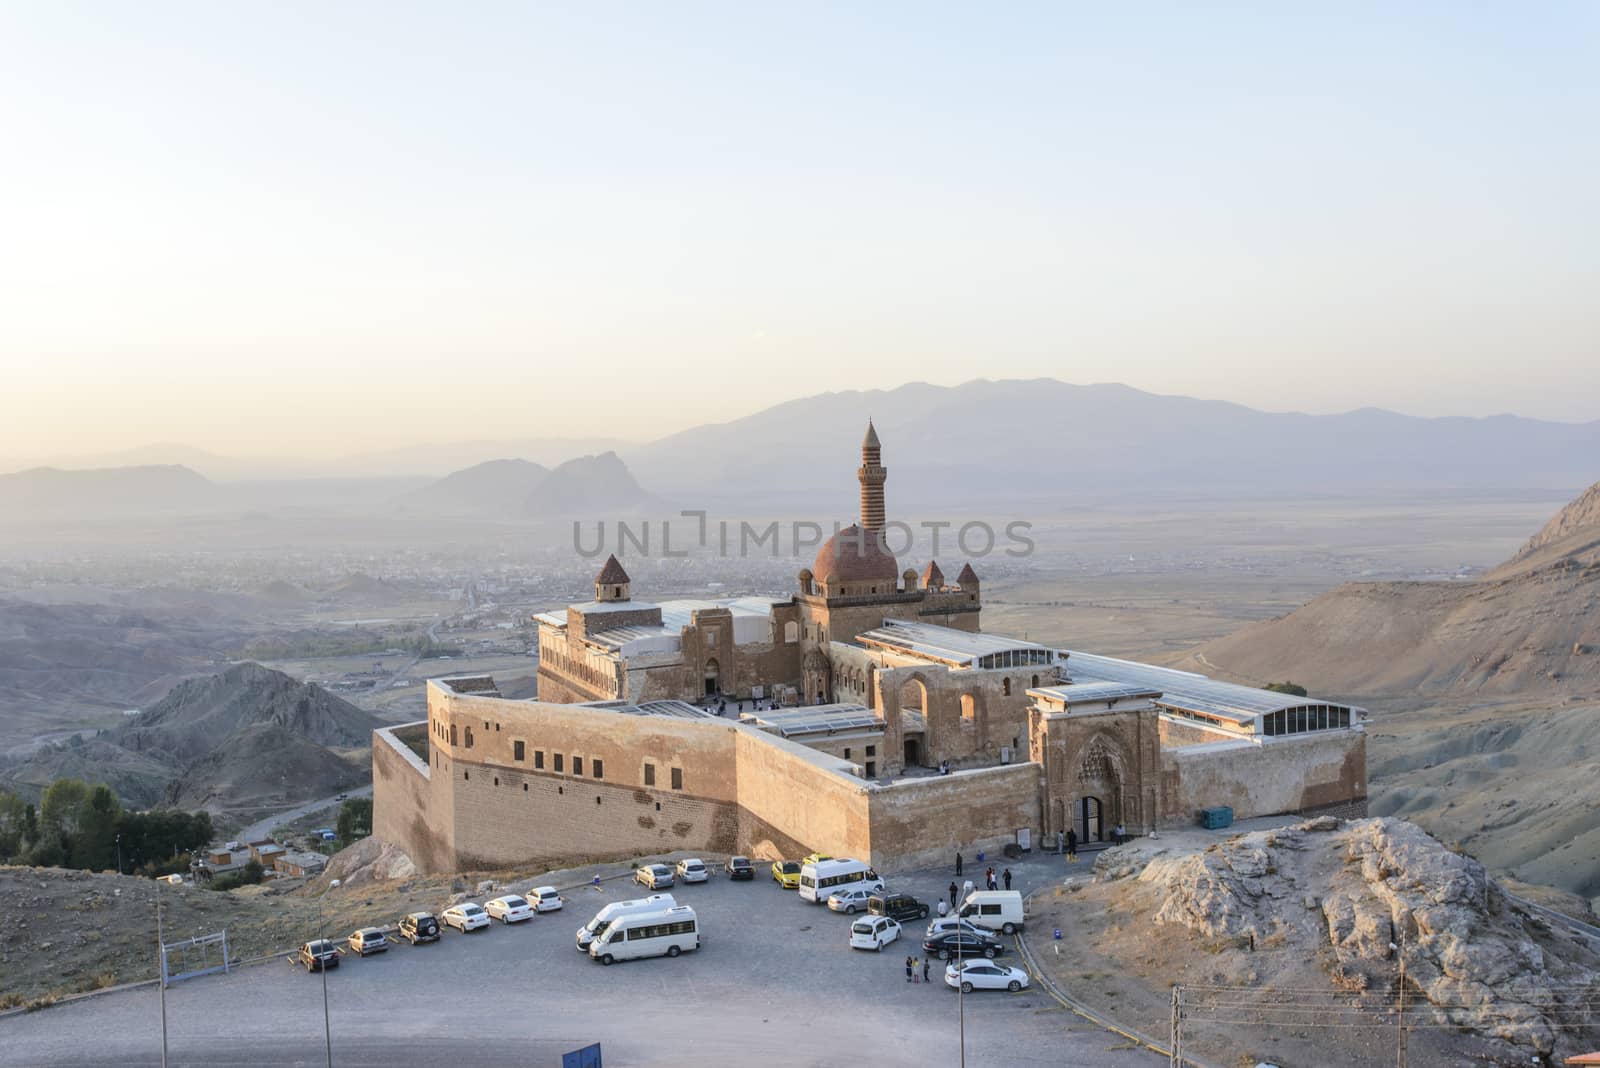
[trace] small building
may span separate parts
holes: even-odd
[[[303,850],[292,849],[286,850],[274,857],[273,864],[274,870],[282,877],[307,877],[320,873],[326,866],[327,858],[320,854]]]

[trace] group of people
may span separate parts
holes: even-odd
[[[1001,888],[1001,882],[1006,890],[1011,890],[1013,876],[1010,869],[1006,868],[997,876],[994,868],[991,866],[986,869],[984,876],[985,889],[993,891]],[[973,888],[971,881],[966,882],[963,889],[953,880],[948,886],[949,906],[952,910],[956,907],[957,899],[963,892],[970,893]],[[956,875],[961,876],[963,864],[961,855],[957,853]]]
[[[706,703],[708,708],[719,716],[726,715],[728,704],[727,699],[721,695],[706,699]],[[751,712],[774,711],[779,707],[776,699],[759,700],[752,698],[749,702]],[[745,699],[735,699],[735,714],[745,711]]]
[[[905,959],[906,981],[910,983],[918,981],[917,974],[919,964],[921,972],[920,982],[930,982],[930,961],[926,958],[919,959],[913,956],[909,956]]]

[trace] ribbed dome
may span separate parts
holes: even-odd
[[[828,539],[820,548],[812,568],[815,580],[819,583],[878,581],[893,586],[900,577],[896,558],[881,545],[878,537],[870,533],[863,533],[858,525],[852,524]]]

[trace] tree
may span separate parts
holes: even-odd
[[[25,845],[24,831],[28,808],[20,797],[7,791],[0,791],[0,862],[10,863],[21,854]]]
[[[372,820],[372,798],[350,798],[342,804],[337,818],[336,833],[342,845],[347,845],[356,840],[370,835]]]
[[[1303,697],[1308,696],[1308,692],[1305,687],[1290,681],[1268,683],[1265,689],[1269,691]]]
[[[89,789],[87,798],[80,806],[78,818],[78,831],[69,841],[70,866],[91,870],[103,870],[114,867],[117,862],[116,836],[121,812],[120,802],[106,784],[99,784]]]
[[[45,833],[55,832],[69,839],[78,829],[78,821],[83,807],[88,798],[90,790],[89,785],[79,779],[64,778],[53,781],[43,792],[40,809],[40,822]]]
[[[244,865],[240,875],[242,883],[249,885],[259,884],[263,881],[265,868],[258,860],[252,859]]]

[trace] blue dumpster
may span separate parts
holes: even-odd
[[[1234,817],[1233,809],[1229,806],[1217,806],[1201,810],[1201,823],[1207,829],[1219,829],[1226,828],[1232,825]]]

